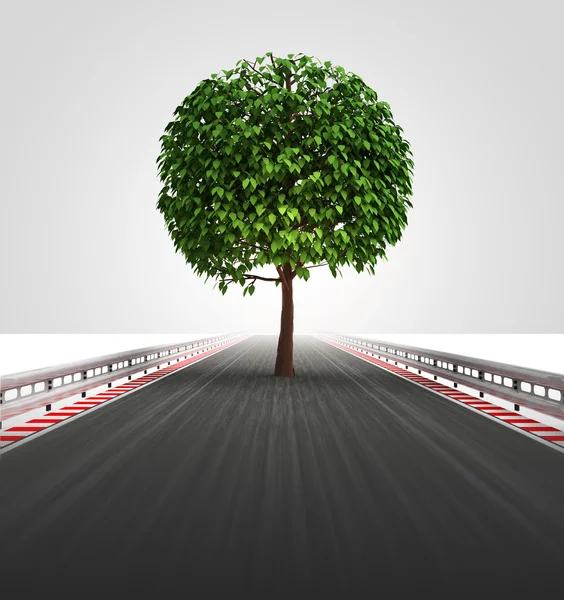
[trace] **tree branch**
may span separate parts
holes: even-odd
[[[325,89],[321,91],[317,91],[312,94],[309,95],[308,98],[311,99],[317,96],[318,97],[322,94],[327,92],[331,90],[333,88],[327,87]]]
[[[262,77],[263,77],[272,83],[276,85],[276,83],[274,80],[267,76],[263,73],[259,71],[255,68],[253,67],[256,65],[256,61],[255,61],[252,66],[249,62],[248,65],[249,67],[259,75]]]
[[[252,279],[266,281],[271,281],[275,282],[281,280],[278,278],[270,278],[257,275],[248,273],[241,276],[245,279]],[[219,267],[215,267],[218,271],[225,274],[230,275],[229,271],[225,269]],[[224,281],[231,283],[235,279],[231,278]]]
[[[266,91],[265,89],[261,94],[256,88],[251,85],[247,78],[240,74],[240,78],[244,83],[247,88],[248,89],[255,92],[256,93],[258,97],[263,96]]]
[[[257,245],[250,244],[241,238],[238,241],[238,242],[251,248],[263,251],[267,251],[268,249],[268,247],[264,247]]]
[[[297,268],[299,268],[303,267],[303,264],[299,259],[296,265],[296,270],[291,272],[291,274],[290,279],[292,280],[296,277],[297,273]]]
[[[294,118],[292,117],[301,116],[309,116],[313,117],[316,116],[312,113],[301,113],[297,112],[290,115],[289,119],[291,120]]]
[[[283,285],[286,291],[289,292],[289,285],[284,275],[282,267],[278,266],[276,268]]]
[[[250,279],[275,282],[281,280],[278,278],[269,278],[260,276],[253,274],[246,274],[242,276],[246,279]]]
[[[286,89],[287,91],[291,91],[291,72],[289,68],[285,78],[286,80]]]
[[[268,278],[253,274],[246,274],[242,276],[246,280],[253,280],[252,282],[253,284],[258,280],[270,282],[278,282],[281,280],[278,278]],[[226,283],[231,283],[235,282],[235,279],[231,277],[231,278],[226,279],[222,280]]]

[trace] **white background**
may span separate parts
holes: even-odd
[[[92,357],[154,345],[178,343],[226,333],[217,331],[198,334],[156,335],[148,334],[125,335],[97,334],[83,335],[61,334],[0,335],[0,376]],[[564,374],[564,336],[551,334],[498,335],[492,334],[475,334],[459,335],[437,334],[432,335],[418,334],[400,334],[396,335],[366,334],[342,331],[354,335],[361,335],[366,338],[431,349]],[[277,342],[273,337],[273,348]]]
[[[382,334],[489,333],[564,333],[562,258],[564,254],[562,183],[564,116],[562,1],[351,0],[347,2],[290,0],[279,3],[253,1],[119,0],[20,0],[5,6],[0,25],[0,57],[4,84],[0,107],[2,186],[0,221],[0,333],[159,333],[253,330],[274,333],[279,325],[280,290],[265,282],[252,297],[243,298],[240,286],[224,295],[196,276],[175,251],[155,204],[160,189],[156,165],[160,138],[177,105],[208,75],[273,50],[276,55],[303,52],[355,72],[387,102],[411,145],[415,160],[414,204],[404,236],[373,276],[346,269],[343,279],[333,279],[325,268],[312,270],[311,281],[295,283],[296,331],[378,331]]]

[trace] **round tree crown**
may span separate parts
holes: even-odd
[[[373,274],[377,259],[385,257],[386,244],[394,245],[401,237],[411,205],[413,163],[408,142],[402,136],[403,129],[394,123],[390,109],[360,77],[328,62],[300,54],[277,58],[270,52],[254,61],[238,60],[236,67],[201,81],[174,111],[175,118],[166,127],[158,163],[163,187],[157,203],[177,251],[182,253],[198,274],[217,278],[223,294],[231,282],[242,284],[252,295],[257,277],[248,273],[253,267],[271,264],[278,268],[289,264],[293,275],[308,280],[310,267],[326,263],[335,277],[340,265],[353,265],[359,273],[366,268]]]

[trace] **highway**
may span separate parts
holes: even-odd
[[[564,593],[564,454],[310,336],[295,336],[295,378],[274,378],[276,336],[254,336],[209,358],[170,375],[68,423],[0,456],[0,591],[40,593],[48,587],[69,586],[80,596],[96,587],[141,595],[153,584],[157,598],[180,587],[186,597],[207,598],[199,589],[255,592],[265,599],[281,594],[288,598],[335,592],[337,597],[373,597],[394,598],[385,589],[429,588],[449,595],[471,589]]]

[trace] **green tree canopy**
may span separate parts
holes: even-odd
[[[157,202],[177,252],[181,252],[197,274],[215,278],[223,294],[231,283],[243,285],[244,293],[254,293],[256,279],[284,282],[283,274],[308,280],[312,266],[327,265],[334,277],[344,264],[373,274],[377,260],[385,258],[386,244],[394,245],[401,237],[411,205],[413,163],[409,143],[402,137],[403,129],[394,123],[391,110],[361,78],[339,66],[300,54],[277,58],[270,52],[254,61],[240,60],[235,67],[202,80],[174,111],[174,117],[161,137],[162,151],[157,161],[163,186]],[[269,264],[276,267],[279,277],[259,277],[252,269]]]

